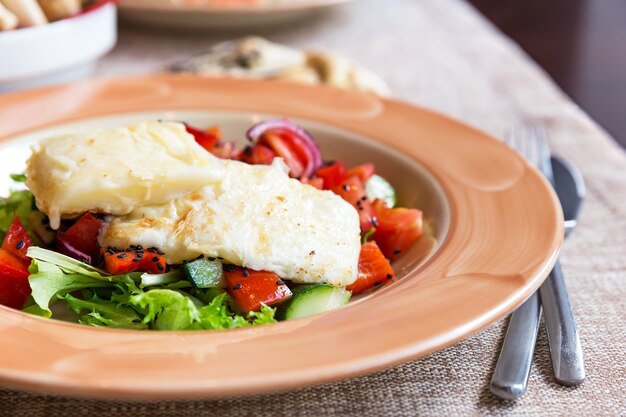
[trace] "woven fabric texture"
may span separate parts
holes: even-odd
[[[541,124],[548,129],[552,150],[579,166],[587,183],[588,193],[577,229],[565,243],[561,259],[580,330],[588,378],[579,388],[567,388],[557,385],[552,374],[545,332],[541,329],[527,395],[515,402],[500,401],[489,393],[488,385],[505,330],[506,319],[450,348],[430,356],[368,376],[286,393],[226,399],[176,402],[123,402],[75,399],[0,389],[0,416],[31,417],[56,416],[164,416],[218,415],[222,417],[249,416],[438,416],[457,415],[626,416],[626,332],[624,328],[626,280],[626,153],[557,88],[556,86],[516,45],[502,35],[473,9],[461,0],[361,0],[326,13],[303,24],[259,30],[255,33],[289,45],[332,51],[349,56],[380,74],[400,99],[438,110],[498,136],[518,125]],[[215,34],[168,33],[123,25],[117,48],[99,64],[98,74],[105,76],[145,73],[158,70],[168,63],[207,48],[211,43],[251,33],[247,31]]]

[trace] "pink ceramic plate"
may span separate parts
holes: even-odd
[[[562,241],[562,214],[554,193],[537,171],[504,145],[485,134],[440,115],[405,104],[364,94],[277,82],[198,78],[193,76],[158,75],[149,77],[94,81],[0,97],[0,196],[8,189],[7,173],[22,171],[29,152],[28,145],[52,133],[78,131],[148,119],[176,119],[202,125],[220,124],[228,138],[241,138],[247,126],[263,117],[282,115],[295,119],[315,135],[326,158],[343,158],[350,164],[372,161],[397,188],[401,204],[423,208],[434,232],[435,239],[423,239],[394,265],[402,279],[335,312],[267,326],[226,331],[172,332],[141,332],[102,329],[43,319],[0,306],[0,385],[65,394],[105,397],[159,398],[210,397],[289,389],[359,375],[423,356],[459,341],[509,313],[538,287],[554,263]]]

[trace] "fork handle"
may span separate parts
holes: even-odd
[[[581,344],[572,309],[565,284],[560,262],[558,260],[549,276],[539,289],[545,316],[545,323],[554,374],[557,381],[562,385],[573,386],[582,383],[585,377],[584,365]]]
[[[505,338],[500,353],[492,379],[490,389],[498,397],[509,400],[516,399],[523,395],[526,390],[531,367],[542,310],[538,294],[536,292],[516,310],[511,315]]]

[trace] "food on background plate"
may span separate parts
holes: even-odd
[[[217,127],[201,129],[177,122],[147,122],[80,135],[63,135],[46,139],[34,146],[25,174],[13,176],[14,180],[24,182],[30,190],[15,191],[0,202],[0,304],[47,317],[69,317],[63,306],[74,312],[71,319],[91,326],[136,329],[177,330],[236,328],[298,318],[342,307],[355,295],[396,280],[389,260],[397,258],[423,234],[421,211],[395,207],[395,190],[369,163],[348,169],[341,161],[325,162],[312,135],[286,119],[264,120],[247,131],[248,145],[242,149],[223,139]]]
[[[79,14],[84,9],[94,4],[93,0],[0,0],[0,31],[37,26],[63,19]]]
[[[17,28],[19,21],[16,15],[9,10],[0,2],[0,31],[10,30]]]
[[[259,37],[248,37],[221,43],[204,53],[174,64],[170,69],[175,72],[186,72],[203,75],[227,75],[237,77],[265,78],[285,80],[315,85],[327,85],[346,89],[370,92],[384,96],[389,94],[389,88],[380,77],[367,69],[342,56],[314,51],[304,51],[275,43]]]

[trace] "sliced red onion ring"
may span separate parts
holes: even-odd
[[[320,149],[311,135],[306,131],[300,127],[286,119],[270,119],[258,123],[249,128],[246,135],[249,140],[255,143],[262,141],[263,135],[267,132],[273,130],[278,130],[284,133],[287,133],[293,136],[293,140],[289,141],[291,146],[296,146],[301,147],[301,151],[295,154],[306,154],[308,161],[300,161],[305,164],[301,177],[310,177],[323,163]]]
[[[75,248],[64,240],[62,236],[57,236],[56,241],[56,247],[59,252],[70,257],[86,263],[91,264],[92,260],[91,256],[87,255]]]

